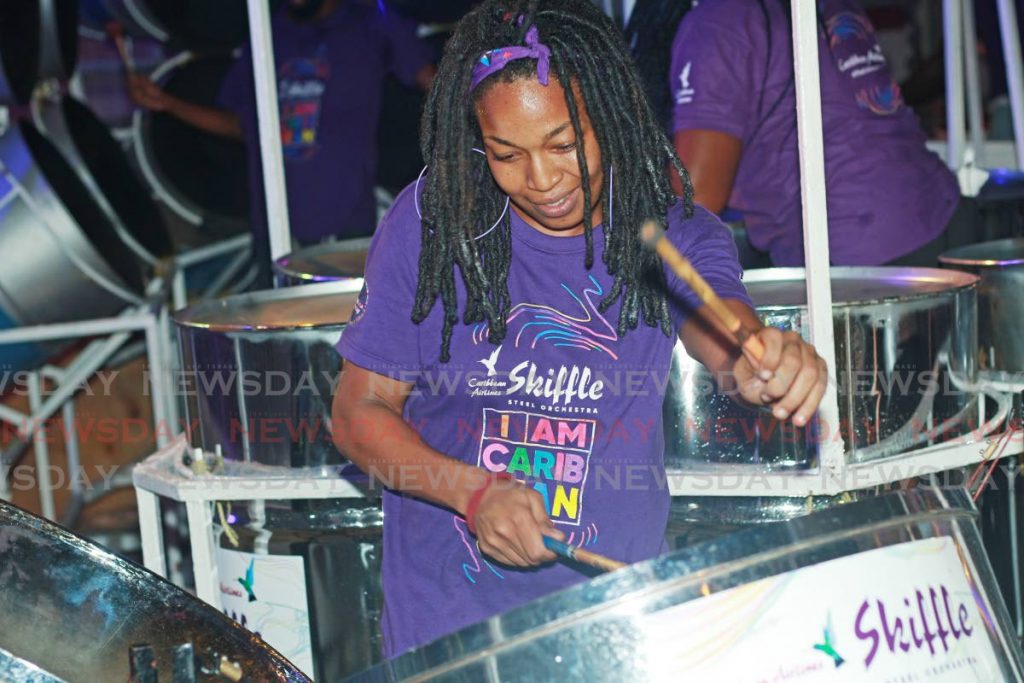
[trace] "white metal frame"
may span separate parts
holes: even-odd
[[[169,442],[172,432],[177,433],[173,397],[170,390],[169,337],[166,331],[166,307],[161,304],[144,306],[129,306],[118,316],[74,322],[33,326],[0,331],[0,345],[89,337],[98,337],[80,351],[69,365],[63,368],[47,365],[29,374],[29,414],[0,404],[0,421],[15,425],[19,439],[33,444],[42,515],[55,521],[55,509],[52,485],[49,476],[49,450],[43,424],[59,410],[67,424],[75,424],[73,398],[85,382],[126,343],[134,332],[143,332],[150,371],[149,377],[156,444],[161,448]],[[77,483],[79,448],[77,430],[71,428],[66,440],[71,482]],[[0,477],[0,498],[9,499],[6,469]],[[57,383],[54,391],[44,398],[43,388],[46,378]],[[82,492],[75,487],[72,491],[73,497]]]
[[[175,257],[176,268],[172,286],[172,305],[174,310],[179,310],[187,306],[187,276],[190,269],[196,266],[226,255],[234,253],[234,257],[200,298],[203,299],[220,291],[251,259],[252,252],[251,248],[252,236],[248,233],[184,252]]]
[[[185,437],[181,436],[134,468],[133,479],[136,490],[144,567],[162,576],[167,575],[160,518],[159,497],[165,497],[186,504],[197,597],[219,609],[213,530],[213,514],[212,505],[214,501],[319,499],[336,498],[364,498],[363,493],[349,482],[339,478],[323,479],[221,477],[186,478],[174,472],[174,463],[181,460],[188,447]]]

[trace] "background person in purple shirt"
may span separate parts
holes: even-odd
[[[804,261],[790,10],[787,0],[703,0],[682,19],[675,39],[669,79],[674,99],[673,133],[676,150],[692,175],[696,202],[717,213],[727,206],[741,212],[752,245],[770,254],[775,266],[802,265]],[[932,266],[940,252],[971,240],[968,209],[957,211],[960,199],[957,181],[940,159],[925,148],[925,138],[912,111],[904,105],[898,86],[893,82],[870,23],[855,0],[818,0],[820,72],[831,264],[876,265],[891,262]]]
[[[384,493],[383,636],[388,657],[585,579],[578,567],[557,562],[542,542],[546,535],[631,563],[651,558],[661,552],[669,505],[661,420],[664,386],[676,337],[718,377],[720,387],[801,426],[809,421],[825,389],[825,363],[798,335],[761,327],[744,289],[731,235],[714,215],[674,196],[665,168],[672,165],[688,188],[688,179],[650,108],[620,34],[590,0],[487,0],[461,22],[444,55],[422,122],[425,174],[400,195],[372,240],[363,292],[337,347],[346,361],[333,406],[333,436],[340,450],[389,489]],[[760,366],[753,365],[706,313],[694,294],[639,243],[638,228],[647,217],[654,220],[768,348]]]
[[[435,72],[429,48],[416,37],[414,23],[377,5],[349,0],[289,0],[272,18],[280,122],[291,230],[294,241],[303,246],[330,238],[348,238],[373,234],[377,220],[373,188],[376,169],[376,140],[382,85],[389,72],[404,83],[427,89]],[[245,139],[248,151],[254,253],[263,272],[264,284],[269,285],[269,250],[251,56],[247,44],[221,87],[221,109],[201,106],[168,95],[143,76],[131,78],[132,96],[144,106],[168,112],[209,132]]]

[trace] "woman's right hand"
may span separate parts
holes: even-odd
[[[162,111],[168,108],[170,101],[170,97],[147,77],[138,73],[128,72],[127,77],[128,94],[136,104],[144,108],[155,111]]]
[[[478,548],[485,554],[503,564],[520,567],[532,567],[556,560],[556,555],[544,546],[543,537],[547,536],[564,541],[564,534],[556,528],[548,516],[542,496],[536,491],[518,482],[499,480],[492,483],[484,493],[474,516]]]

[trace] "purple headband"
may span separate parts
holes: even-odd
[[[505,68],[509,62],[520,59],[529,58],[537,59],[537,73],[539,82],[546,86],[548,82],[550,59],[550,49],[539,41],[537,26],[531,26],[527,32],[525,38],[526,46],[513,46],[498,48],[484,53],[473,67],[472,78],[470,90],[474,90],[485,78]]]

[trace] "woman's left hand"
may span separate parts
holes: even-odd
[[[756,334],[764,347],[764,354],[759,362],[752,359],[745,353],[738,359],[734,367],[735,378],[740,396],[749,403],[770,408],[774,417],[780,420],[791,419],[794,424],[801,427],[808,424],[819,404],[827,386],[828,372],[825,361],[819,356],[814,348],[793,331],[783,332],[773,327],[763,327]]]

